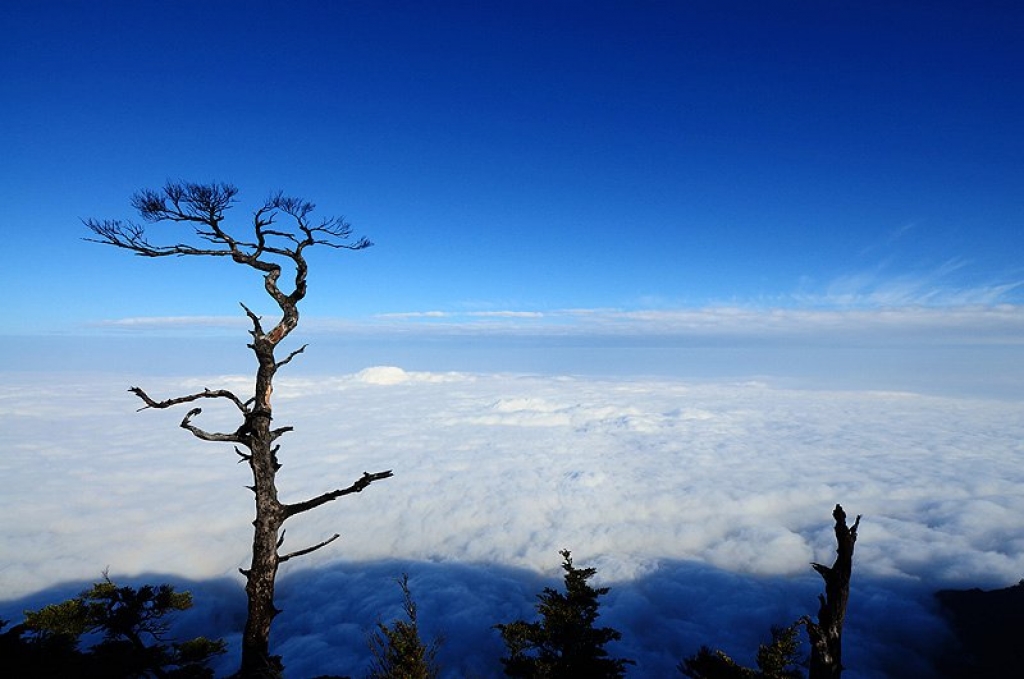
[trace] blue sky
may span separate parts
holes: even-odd
[[[3,106],[0,112],[0,183],[4,196],[5,335],[28,335],[213,325],[238,314],[237,301],[261,305],[259,280],[221,261],[145,260],[83,241],[82,217],[130,217],[130,193],[174,179],[230,181],[242,190],[233,215],[241,226],[258,202],[275,189],[312,199],[325,214],[342,214],[378,245],[362,253],[322,253],[314,258],[306,318],[325,327],[494,327],[505,329],[578,326],[580,317],[645,333],[644,313],[690,318],[718,328],[724,309],[753,310],[759,323],[781,309],[813,325],[835,313],[908,311],[962,309],[1013,316],[1010,335],[1019,331],[1024,288],[1024,54],[1019,47],[1024,11],[1013,3],[871,2],[57,2],[16,0],[4,4]],[[962,316],[930,313],[945,325]]]

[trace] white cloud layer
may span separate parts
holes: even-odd
[[[940,397],[873,391],[808,391],[753,384],[417,372],[376,366],[339,377],[280,377],[275,416],[297,429],[282,440],[281,496],[291,502],[349,482],[365,471],[395,469],[395,477],[292,521],[285,549],[299,549],[340,531],[342,539],[283,568],[274,643],[295,678],[330,672],[362,675],[367,661],[366,633],[377,619],[397,616],[400,594],[393,579],[407,571],[425,630],[446,635],[441,658],[448,677],[499,676],[502,648],[493,624],[532,614],[537,591],[558,581],[558,549],[571,548],[578,564],[598,567],[600,581],[611,586],[601,620],[625,633],[613,652],[638,660],[631,677],[673,677],[675,664],[703,644],[717,645],[746,663],[771,625],[814,612],[821,579],[807,566],[810,561],[831,562],[834,552],[830,513],[835,503],[862,515],[843,659],[851,678],[927,675],[927,657],[951,641],[930,594],[939,587],[1006,586],[1024,576],[1023,425],[1019,401]],[[135,411],[137,404],[118,378],[7,374],[0,389],[1,500],[7,517],[0,544],[3,555],[1,618],[19,618],[22,609],[70,595],[109,566],[112,577],[126,580],[171,578],[195,591],[198,607],[188,626],[236,642],[245,605],[237,568],[246,565],[251,515],[247,473],[228,446],[199,442],[177,427],[181,412]],[[153,396],[176,395],[206,386],[246,390],[247,377],[154,378],[142,384]],[[205,427],[236,427],[229,414],[204,410]]]

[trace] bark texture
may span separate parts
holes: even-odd
[[[279,660],[270,654],[269,641],[272,622],[279,612],[274,605],[275,585],[279,564],[316,550],[339,538],[337,534],[317,544],[282,555],[285,531],[283,525],[288,518],[349,494],[360,492],[373,482],[392,476],[391,470],[364,474],[349,486],[332,490],[299,503],[285,504],[279,501],[275,478],[280,468],[277,439],[293,428],[273,426],[273,381],[277,371],[305,349],[304,345],[278,360],[277,349],[299,323],[298,303],[306,296],[308,267],[304,251],[314,245],[353,250],[369,247],[370,242],[362,238],[349,243],[350,226],[338,217],[312,221],[313,203],[276,194],[253,213],[250,236],[240,240],[223,228],[224,211],[230,207],[238,190],[227,184],[168,183],[162,190],[143,190],[133,197],[132,204],[146,222],[174,222],[190,227],[189,239],[168,245],[152,244],[142,225],[115,220],[85,220],[95,237],[87,240],[123,248],[145,257],[182,256],[225,257],[261,272],[265,289],[280,311],[280,317],[266,330],[259,316],[242,304],[251,325],[249,346],[257,362],[253,395],[243,398],[228,390],[208,390],[157,401],[137,386],[130,389],[148,408],[163,408],[215,399],[237,408],[242,422],[234,432],[209,432],[192,423],[203,410],[194,406],[179,425],[201,440],[230,443],[252,472],[255,514],[250,568],[240,570],[246,579],[248,614],[243,635],[241,667],[237,677],[249,679],[279,676],[282,670]],[[290,290],[282,290],[281,277],[288,270]],[[275,223],[281,218],[288,223],[284,228]]]
[[[843,670],[842,661],[842,631],[845,618],[852,572],[852,560],[860,519],[859,514],[852,527],[848,527],[846,513],[838,503],[833,512],[835,534],[837,542],[837,558],[831,567],[812,562],[812,568],[820,574],[825,583],[825,593],[819,596],[819,607],[817,623],[806,616],[800,620],[806,626],[811,648],[808,679],[839,679]]]

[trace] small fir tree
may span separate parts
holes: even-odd
[[[798,631],[799,623],[795,623],[787,627],[771,626],[771,643],[759,645],[756,661],[762,676],[766,679],[803,679],[804,674],[800,668],[805,662],[800,651],[801,646]]]
[[[548,587],[538,597],[539,603],[536,607],[542,618],[537,622],[518,621],[496,625],[508,650],[508,656],[501,659],[506,676],[535,679],[578,678],[600,679],[624,677],[627,664],[633,664],[632,660],[611,658],[604,647],[608,642],[620,640],[622,634],[611,628],[595,628],[599,605],[598,598],[607,594],[610,588],[593,588],[587,583],[596,573],[596,568],[575,568],[569,550],[562,550],[565,594]]]
[[[404,575],[397,581],[403,593],[403,607],[405,619],[395,621],[389,626],[379,622],[377,631],[371,635],[369,642],[371,653],[373,657],[368,679],[436,679],[439,675],[439,670],[435,661],[436,654],[441,641],[436,639],[428,645],[421,640],[418,627],[417,607],[411,595],[408,583],[408,574]]]

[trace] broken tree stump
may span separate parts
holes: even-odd
[[[841,506],[837,504],[833,512],[837,545],[837,558],[831,567],[816,563],[810,565],[821,575],[825,584],[825,593],[819,596],[818,622],[805,615],[799,622],[806,626],[811,648],[811,652],[808,679],[839,679],[842,672],[842,629],[846,613],[852,570],[852,559],[861,515],[858,515],[852,527],[847,527],[846,514]]]

